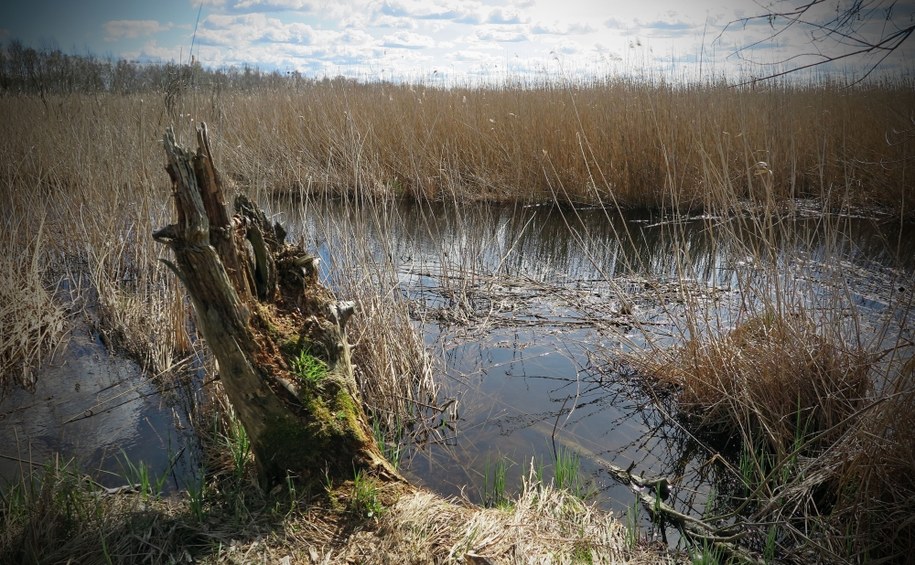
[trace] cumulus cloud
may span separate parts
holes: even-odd
[[[245,43],[268,42],[309,44],[315,41],[318,31],[306,24],[294,22],[290,23],[285,23],[279,19],[268,17],[263,14],[230,15],[218,14],[211,15],[204,19],[197,33],[198,42],[205,44],[233,46]]]
[[[251,10],[270,11],[281,11],[285,10],[298,11],[311,11],[314,7],[313,2],[306,0],[237,0],[232,7],[234,10],[243,11]]]
[[[461,21],[469,17],[478,19],[479,4],[475,2],[454,5],[437,2],[410,0],[385,0],[380,7],[381,14],[389,16],[406,18],[451,20]]]
[[[491,10],[486,18],[486,23],[495,24],[519,24],[524,22],[517,10],[500,8],[496,8]]]
[[[637,25],[651,35],[657,37],[675,37],[695,33],[696,25],[677,19],[659,19],[645,22],[636,19]]]
[[[532,34],[543,35],[582,35],[592,33],[596,31],[594,27],[588,24],[578,23],[574,23],[566,25],[561,25],[557,23],[550,24],[542,23],[538,23],[531,26],[530,30]]]
[[[615,17],[604,20],[604,27],[626,35],[639,35],[650,38],[665,38],[672,39],[693,36],[701,32],[703,24],[692,22],[673,12],[669,12],[661,17],[650,19],[635,18],[628,20]]]
[[[435,42],[431,37],[407,31],[401,31],[385,36],[382,40],[382,45],[386,47],[416,49],[429,48],[434,46]]]
[[[171,29],[172,24],[162,24],[155,20],[111,20],[104,23],[105,37],[105,41],[115,41],[123,39],[131,39],[141,37],[147,37]]]
[[[419,27],[416,20],[407,18],[394,17],[383,15],[376,15],[372,21],[372,25],[382,28],[391,28],[398,29],[415,30]]]
[[[527,34],[520,30],[514,29],[503,29],[496,27],[485,27],[476,31],[476,37],[480,40],[484,41],[507,42],[519,42],[528,40]]]

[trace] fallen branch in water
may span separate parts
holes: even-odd
[[[690,541],[710,544],[743,562],[761,564],[765,562],[745,548],[736,543],[743,536],[744,532],[712,527],[703,521],[678,511],[662,501],[670,494],[670,482],[666,477],[658,478],[647,478],[631,472],[631,468],[625,469],[605,461],[603,464],[614,477],[621,482],[629,485],[639,498],[654,520],[660,524],[671,523]]]

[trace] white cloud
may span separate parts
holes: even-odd
[[[154,40],[150,40],[143,45],[139,50],[123,52],[122,56],[126,59],[133,60],[158,62],[171,61],[180,61],[183,54],[186,59],[186,53],[183,53],[181,48],[176,46],[164,46],[160,45]]]
[[[486,23],[495,24],[518,24],[526,22],[527,20],[521,17],[517,10],[500,8],[496,8],[491,10],[486,18]]]
[[[386,47],[417,49],[434,47],[435,42],[431,37],[407,31],[401,31],[385,36],[382,40],[382,44]]]
[[[190,0],[194,6],[204,5],[197,36],[200,58],[207,64],[256,65],[264,68],[361,77],[394,77],[425,76],[438,69],[438,77],[480,76],[484,73],[543,73],[556,71],[557,61],[569,75],[614,67],[628,71],[641,66],[670,70],[691,68],[701,56],[706,67],[748,68],[747,58],[770,63],[811,49],[809,30],[795,29],[769,42],[773,31],[766,20],[751,20],[748,25],[733,24],[720,36],[726,24],[742,16],[764,13],[757,0],[656,0],[638,3],[601,3],[587,0]],[[112,21],[105,27],[108,41],[147,36],[169,29],[150,20]],[[165,48],[152,45],[145,49],[148,55],[164,53]],[[755,47],[735,56],[739,48],[752,45],[754,41],[763,41]]]
[[[507,42],[519,42],[528,40],[528,35],[522,30],[517,27],[506,29],[500,26],[488,26],[477,29],[475,33],[477,38],[482,41]]]
[[[588,24],[580,23],[562,24],[555,22],[551,24],[539,23],[533,24],[530,29],[531,34],[546,35],[584,35],[596,32],[596,28]]]
[[[444,2],[440,0],[427,1],[421,0],[385,0],[380,7],[380,12],[388,16],[435,20],[436,19],[458,21],[469,23],[478,23],[482,21],[480,14],[482,5],[478,2]]]
[[[388,16],[384,15],[377,15],[372,21],[372,25],[381,28],[391,28],[398,29],[415,30],[419,27],[417,21],[413,19]]]
[[[150,36],[160,32],[166,31],[172,28],[172,24],[162,24],[155,20],[111,20],[104,23],[105,37],[105,41],[115,41],[123,39],[129,39]]]
[[[298,11],[302,10],[309,11],[314,7],[313,2],[306,0],[239,0],[233,5],[233,9],[242,11],[253,10],[274,11],[289,10]]]
[[[280,19],[254,13],[241,15],[223,15],[215,14],[205,18],[197,32],[197,40],[201,43],[214,45],[237,46],[241,44],[257,42],[270,42],[308,44],[313,42],[320,33],[309,25],[295,22],[291,23],[284,23]]]

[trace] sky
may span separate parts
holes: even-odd
[[[465,81],[509,78],[602,76],[618,73],[657,73],[674,78],[719,75],[746,77],[765,76],[794,65],[801,65],[855,49],[853,33],[844,38],[844,46],[827,38],[811,43],[817,28],[797,25],[780,33],[779,20],[743,19],[800,6],[802,0],[604,0],[163,0],[153,1],[89,0],[11,0],[0,5],[0,43],[18,40],[36,49],[60,49],[67,53],[146,62],[187,62],[191,55],[208,68],[253,66],[267,71],[298,72],[311,77],[344,76],[365,80]],[[854,33],[873,38],[914,24],[915,0],[863,0],[867,10],[856,20]],[[910,73],[915,55],[915,34],[880,65],[883,72]],[[815,7],[807,16],[817,22],[826,22],[849,0],[830,0]],[[865,58],[844,59],[830,69],[860,75],[879,54]]]

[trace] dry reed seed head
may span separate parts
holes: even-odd
[[[764,161],[758,161],[754,166],[754,176],[771,176],[773,173],[768,164]]]

